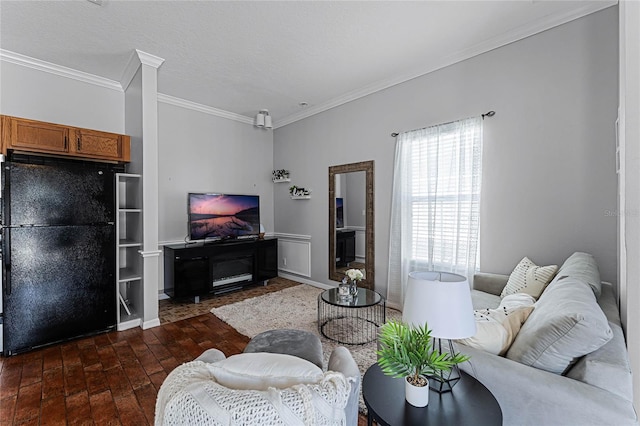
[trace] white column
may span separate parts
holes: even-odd
[[[141,63],[142,79],[142,118],[143,150],[142,155],[143,175],[142,179],[143,191],[143,246],[141,252],[143,259],[144,297],[144,311],[141,328],[145,329],[159,325],[158,307],[159,257],[161,253],[158,246],[158,128],[157,72],[164,59],[136,50],[139,59]]]
[[[142,300],[141,327],[145,329],[159,325],[158,309],[159,257],[161,253],[158,244],[158,116],[157,70],[165,60],[137,49],[132,56],[121,82],[125,90],[125,129],[132,139],[131,160],[127,171],[142,174],[142,223],[143,233],[140,253],[142,265]]]

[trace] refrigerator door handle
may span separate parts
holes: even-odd
[[[2,259],[4,270],[2,275],[4,291],[7,296],[11,294],[11,275],[10,271],[11,267],[10,251],[11,247],[10,242],[10,228],[4,228],[2,234]]]

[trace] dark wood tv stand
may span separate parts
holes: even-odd
[[[278,276],[277,238],[266,238],[264,239],[248,239],[230,240],[221,242],[191,243],[168,245],[164,247],[164,271],[165,293],[172,298],[180,298],[193,297],[197,304],[200,296],[227,292],[249,285],[259,283]]]

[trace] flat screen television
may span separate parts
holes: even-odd
[[[344,217],[343,198],[336,198],[336,228],[343,228],[344,226]]]
[[[222,240],[240,238],[251,238],[258,237],[260,230],[259,195],[238,195],[214,193],[188,193],[188,200],[189,240]]]

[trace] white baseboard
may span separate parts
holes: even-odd
[[[117,325],[117,331],[124,331],[132,328],[139,327],[141,323],[141,319],[135,319],[131,320],[122,322]]]
[[[160,326],[160,322],[159,318],[155,318],[155,319],[148,321],[143,322],[141,326],[142,329],[144,330],[155,327]]]

